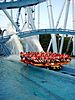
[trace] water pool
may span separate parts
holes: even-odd
[[[75,100],[75,77],[68,74],[66,74],[59,72],[54,71],[46,69],[34,67],[32,66],[28,66],[20,62],[18,57],[16,56],[12,56],[8,58],[0,58],[0,100]],[[71,65],[72,67],[72,64]]]

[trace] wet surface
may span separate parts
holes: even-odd
[[[75,59],[72,59],[70,64],[64,65],[62,70],[59,71],[65,74],[68,74],[74,76],[75,76]]]
[[[75,100],[75,77],[65,74],[58,72],[53,71],[51,70],[39,68],[31,66],[28,66],[24,64],[19,61],[19,60],[20,59],[15,56],[13,56],[12,59],[8,58],[10,59],[0,58],[0,100]]]

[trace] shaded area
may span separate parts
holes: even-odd
[[[19,57],[15,56],[12,56],[6,59],[4,58],[0,58],[0,100],[31,100],[29,99],[34,100],[75,100],[75,77],[65,74],[64,74],[50,70],[46,69],[38,68],[39,67],[28,66],[24,64],[19,61]]]
[[[41,45],[45,52],[47,51],[48,47],[49,44],[51,39],[51,35],[49,34],[45,34],[43,35],[39,35],[39,40]],[[51,52],[52,50],[52,44],[50,50]]]
[[[73,45],[73,41],[71,37],[64,37],[64,42],[63,46],[62,53],[66,53],[67,54],[72,55]],[[49,44],[51,39],[51,35],[49,34],[43,34],[45,35],[40,35],[39,38],[40,43],[45,52],[47,51],[48,47]],[[59,52],[61,41],[61,36],[58,34],[56,34],[57,47],[58,51]],[[53,52],[52,43],[49,51]]]

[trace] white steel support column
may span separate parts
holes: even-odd
[[[13,20],[13,10],[11,8],[11,17]],[[12,24],[12,28],[13,28],[13,24],[11,23]]]
[[[64,29],[66,29],[67,22],[68,18],[69,8],[70,4],[70,0],[67,0],[67,4],[65,16],[64,25]],[[62,38],[60,48],[59,52],[61,55],[63,46],[64,40],[64,35],[62,35]]]
[[[65,6],[66,0],[64,2],[60,13],[56,24],[56,29],[58,27],[59,23],[60,20],[63,12]]]
[[[35,27],[35,26],[33,18],[33,7],[27,7],[26,10],[27,8],[28,19],[27,17],[28,21],[28,28],[33,29],[34,31]]]
[[[48,5],[49,9],[48,7],[48,12],[50,15],[51,21],[49,18],[50,23],[49,21],[50,27],[50,28],[54,28],[54,22],[52,10],[51,0],[48,0]],[[51,34],[52,40],[53,52],[57,53],[57,45],[56,38],[55,34]],[[48,51],[50,46],[51,40],[50,42],[48,47]]]
[[[75,4],[74,0],[72,0],[72,8],[73,20],[73,30],[75,30]],[[75,55],[75,34],[73,37],[73,55]]]
[[[7,11],[3,9],[3,11],[8,18],[14,26],[19,33],[20,31],[20,29],[19,28],[13,20],[12,18]]]
[[[27,13],[26,18],[26,23],[27,21],[26,25],[27,23],[27,29],[29,29],[34,30],[35,28],[34,22],[32,21],[34,21],[33,18],[33,14],[32,13],[33,7],[27,7],[26,10],[26,15]],[[30,51],[29,50],[29,45],[26,41],[26,52]]]
[[[52,40],[51,38],[49,45],[47,49],[47,52],[49,52],[50,46],[51,48]]]
[[[27,7],[26,10],[26,23],[27,21],[26,26],[27,24],[27,29],[31,30],[35,30],[36,29],[33,16],[34,10],[33,12],[33,7]],[[33,36],[28,38],[30,39],[28,40],[32,41],[28,44],[27,42],[28,47],[27,45],[27,50],[29,50],[30,46],[29,44],[31,44],[34,49],[35,47],[35,51],[39,51],[37,52],[43,51],[43,49],[40,44],[38,36]]]

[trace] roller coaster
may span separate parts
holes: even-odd
[[[58,17],[54,20],[53,11],[53,5],[51,1],[52,0],[0,0],[0,11],[4,13],[1,14],[5,14],[2,17],[5,15],[7,19],[5,19],[5,23],[4,22],[4,20],[2,20],[2,24],[7,24],[6,23],[8,18],[11,24],[8,25],[8,27],[4,33],[2,37],[0,34],[0,100],[30,100],[30,98],[35,100],[75,100],[75,59],[68,59],[66,60],[71,60],[71,63],[67,65],[63,65],[63,68],[57,72],[49,69],[53,69],[51,68],[47,69],[36,67],[34,60],[36,60],[37,56],[41,54],[43,55],[37,58],[41,58],[40,59],[44,56],[44,60],[47,62],[50,56],[48,55],[54,54],[50,57],[53,59],[53,55],[57,55],[58,52],[61,57],[64,45],[66,44],[67,51],[69,49],[71,42],[73,43],[72,54],[74,57],[75,55],[75,4],[74,0],[58,0],[64,3],[61,7],[60,11],[61,10]],[[47,9],[49,25],[49,28],[41,28],[40,26],[41,22],[40,13],[40,7],[43,3],[46,5]],[[40,51],[44,51],[40,43],[39,39],[40,35],[48,35],[52,38],[50,38],[46,53]],[[72,8],[72,18],[71,22],[74,26],[70,29],[67,28],[68,18],[70,14],[69,15],[70,4]],[[59,26],[61,18],[63,15],[65,16],[63,22],[64,22],[63,27]],[[69,40],[68,45],[64,42],[65,38],[68,38],[69,36]],[[55,60],[54,61],[60,62],[59,55],[57,60],[55,57],[56,56],[54,56]],[[35,11],[38,15],[37,14],[38,20],[36,23],[36,18]],[[52,47],[53,53],[49,52],[51,47]],[[59,50],[58,49],[58,43],[59,41],[60,45]],[[57,19],[56,25],[54,25],[54,23],[56,19]],[[63,14],[64,8],[65,10],[65,14]],[[47,64],[46,62],[42,65],[47,65]],[[57,42],[57,36],[59,36],[59,37]],[[20,60],[20,55],[21,57],[22,63]],[[37,8],[38,11],[34,10]],[[68,26],[71,23],[69,22]],[[37,23],[37,26],[34,24]],[[60,40],[60,36],[61,38],[61,43]],[[66,55],[65,53],[63,57]],[[57,0],[56,0],[54,1],[59,1]],[[49,64],[51,64],[52,63],[48,63]]]
[[[67,1],[64,0],[63,5],[61,11],[59,15],[59,17],[57,21],[56,27],[54,28],[53,10],[52,7],[53,7],[51,1],[49,0],[32,0],[34,1],[27,0],[29,1],[25,0],[1,0],[0,3],[0,10],[4,12],[4,13],[10,21],[15,28],[16,32],[15,32],[18,37],[23,38],[36,35],[45,34],[51,34],[51,38],[52,38],[50,41],[48,48],[49,50],[50,48],[50,44],[52,44],[53,49],[54,50],[52,51],[57,53],[58,52],[57,47],[56,34],[62,34],[62,36],[60,48],[59,53],[62,53],[62,49],[64,44],[63,45],[64,41],[64,37],[65,33],[67,35],[71,35],[72,38],[73,36],[73,56],[75,52],[74,45],[75,41],[74,43],[75,38],[74,40],[75,31],[74,28],[75,30],[74,26],[75,28],[75,23],[74,19],[75,21],[74,8],[75,10],[74,4],[74,0],[72,0],[72,6],[73,10],[72,8],[73,12],[72,10],[73,14],[72,13],[73,17],[73,27],[72,31],[71,29],[66,29],[69,11],[71,0],[67,0]],[[46,2],[48,10],[49,19],[50,27],[49,29],[39,29],[39,18],[38,21],[38,29],[35,28],[35,26],[34,22],[35,16],[33,19],[34,12],[35,14],[35,9],[34,5],[40,5],[38,4],[43,2]],[[22,25],[22,30],[25,27],[26,24],[29,29],[29,31],[25,31],[21,30],[20,28],[21,24],[20,26],[20,20],[19,22],[21,15],[21,11],[24,7],[25,11],[25,23]],[[61,19],[65,4],[66,6],[65,16],[64,23],[64,28],[60,28],[58,27],[60,20]],[[10,34],[6,36],[3,37],[3,40],[0,36],[0,42],[1,46],[3,44],[7,44],[7,41],[9,41],[13,35],[12,32],[10,36]],[[16,23],[13,18],[12,9],[15,9],[16,8],[18,9],[17,13],[18,11],[16,21]],[[10,15],[6,9],[11,9],[11,15]],[[42,47],[40,45],[39,41],[37,40],[39,45],[41,49],[41,50],[38,51],[42,51]],[[39,12],[40,14],[39,10],[39,6],[38,9],[38,19],[39,17]],[[36,39],[34,36],[34,40],[36,41]],[[25,47],[28,48],[28,47],[29,46]],[[27,48],[26,50],[28,50]],[[50,5],[52,6],[49,6]],[[1,47],[2,49],[2,46]]]

